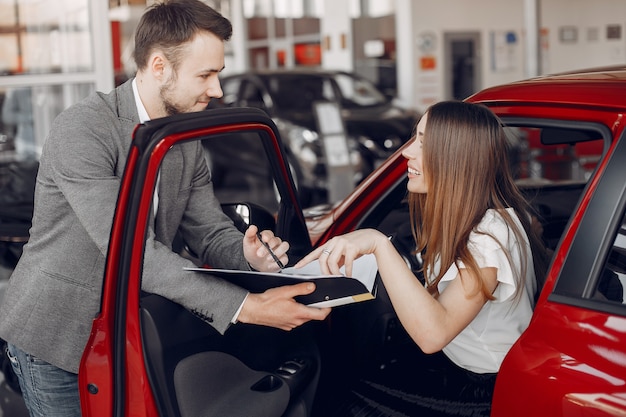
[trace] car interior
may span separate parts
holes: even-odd
[[[320,370],[320,358],[316,346],[306,328],[290,333],[260,326],[234,325],[222,336],[209,325],[178,304],[154,294],[145,294],[141,300],[142,332],[150,377],[162,415],[186,417],[195,416],[253,415],[297,417],[309,416]]]

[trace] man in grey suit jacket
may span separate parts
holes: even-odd
[[[144,120],[204,109],[211,98],[222,96],[218,75],[224,67],[224,44],[231,36],[231,22],[198,0],[172,0],[151,7],[143,16],[136,30],[134,55],[138,70],[136,77],[107,94],[95,93],[62,113],[54,122],[43,149],[37,181],[34,213],[29,241],[11,278],[0,313],[0,336],[9,342],[9,355],[20,382],[26,403],[32,416],[80,416],[77,380],[80,359],[90,332],[92,320],[98,311],[109,235],[119,187],[134,127]],[[313,283],[272,289],[260,294],[250,294],[243,289],[218,279],[182,271],[192,263],[172,251],[172,242],[177,232],[181,232],[185,241],[204,263],[223,268],[275,271],[279,267],[256,237],[257,228],[253,225],[242,235],[223,212],[214,196],[208,168],[199,142],[189,142],[169,151],[161,167],[156,215],[146,245],[142,288],[146,291],[162,295],[185,306],[223,333],[231,323],[238,321],[290,330],[310,320],[323,320],[331,310],[311,308],[295,302],[294,297],[312,292]],[[263,231],[263,237],[283,263],[287,262],[288,245],[270,231]]]

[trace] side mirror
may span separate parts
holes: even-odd
[[[276,220],[273,214],[261,206],[251,203],[236,203],[234,204],[223,204],[222,209],[233,221],[238,229],[243,232],[247,229],[249,225],[256,225],[261,230],[270,230],[274,232],[276,231]]]

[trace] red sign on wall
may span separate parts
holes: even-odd
[[[436,67],[436,58],[433,56],[424,56],[420,58],[420,68],[423,70],[434,70]]]
[[[318,43],[301,43],[294,45],[294,53],[295,61],[296,65],[303,66],[321,66],[321,45]]]

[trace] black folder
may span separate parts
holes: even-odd
[[[376,295],[375,279],[378,271],[374,255],[366,255],[357,259],[353,265],[353,277],[347,277],[343,275],[322,275],[317,260],[300,269],[286,268],[277,273],[209,268],[184,268],[189,271],[205,273],[221,278],[244,288],[253,293],[259,293],[271,288],[309,281],[316,283],[316,290],[310,294],[296,297],[297,301],[306,305],[317,307],[332,307],[374,299]]]

